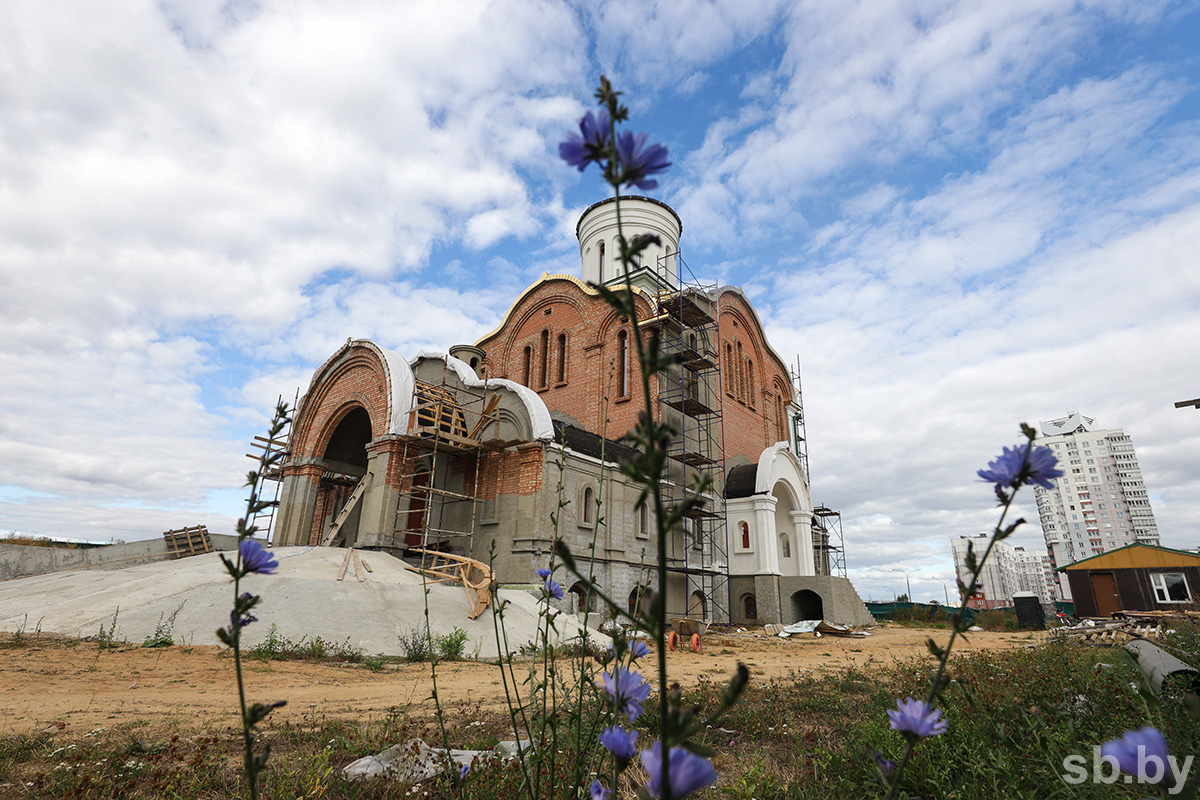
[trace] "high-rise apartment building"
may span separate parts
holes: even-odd
[[[1053,489],[1036,488],[1036,497],[1041,525],[1052,566],[1058,568],[1085,558],[1133,543],[1160,545],[1158,531],[1131,440],[1121,429],[1099,429],[1094,419],[1073,412],[1066,417],[1040,422],[1040,436],[1035,443],[1053,448],[1064,476],[1055,480]],[[1069,585],[1055,574],[1060,599],[1071,600]]]
[[[967,603],[969,607],[979,609],[1005,608],[1013,606],[1013,594],[1021,592],[1034,592],[1044,605],[1055,601],[1055,589],[1047,551],[1029,551],[1002,541],[995,544],[980,576],[978,593]],[[957,579],[965,585],[969,584],[972,576],[966,565],[968,545],[973,543],[976,558],[982,558],[990,538],[987,533],[973,537],[963,536],[951,541]]]

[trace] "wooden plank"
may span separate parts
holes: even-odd
[[[355,567],[355,574],[358,582],[365,582],[365,576],[363,571],[362,564],[358,552],[352,549],[350,551],[353,555]]]
[[[344,577],[351,559],[352,549],[347,549],[344,559],[337,576],[337,581],[343,581]]]

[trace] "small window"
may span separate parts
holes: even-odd
[[[526,386],[531,386],[532,370],[532,347],[526,346],[523,352],[523,373],[522,384]]]
[[[649,516],[648,505],[644,503],[637,509],[638,518],[637,535],[642,538],[647,538],[649,535]]]
[[[580,525],[586,527],[590,527],[594,524],[595,506],[595,496],[593,488],[589,486],[584,488],[581,498],[582,507],[580,513]]]
[[[732,345],[726,343],[725,348],[724,378],[726,394],[732,397],[735,396],[736,386],[736,366],[733,359]]]
[[[756,401],[755,382],[754,366],[752,360],[747,360],[747,374],[748,396],[748,401],[751,406],[755,405]]]
[[[748,524],[744,521],[739,523],[739,529],[741,541],[741,546],[743,550],[750,550],[751,546],[750,532]]]
[[[628,599],[628,604],[627,609],[629,614],[636,615],[645,611],[643,600],[643,588],[639,586],[634,588],[630,593]]]
[[[617,374],[618,382],[618,397],[629,397],[629,351],[628,332],[622,329],[618,334]]]
[[[747,594],[742,597],[744,612],[744,617],[748,620],[757,620],[757,609],[756,598],[754,594]]]
[[[539,388],[544,388],[547,386],[548,374],[548,370],[550,334],[548,330],[543,330],[541,334],[541,348],[539,364]]]
[[[791,557],[790,552],[790,540],[786,533],[780,536],[780,546],[782,557],[786,559]]]
[[[1185,575],[1181,573],[1151,573],[1151,580],[1158,603],[1185,603],[1190,602],[1191,598]]]
[[[566,361],[567,337],[565,333],[561,333],[558,337],[557,381],[560,385],[566,382]]]
[[[605,279],[604,273],[605,267],[605,244],[602,240],[598,245],[599,271],[599,282],[603,283]]]

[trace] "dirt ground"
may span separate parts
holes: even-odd
[[[140,721],[194,730],[234,724],[235,678],[231,654],[216,646],[100,650],[95,643],[33,639],[17,644],[0,641],[0,736],[54,728],[69,735]],[[288,706],[274,713],[272,720],[300,722],[342,717],[365,719],[420,706],[431,708],[428,664],[389,664],[381,671],[372,671],[359,664],[248,661],[246,667],[248,701],[288,700]],[[675,652],[668,655],[671,680],[686,685],[702,676],[720,682],[733,672],[738,661],[744,661],[757,681],[805,671],[835,671],[848,667],[928,656],[924,642],[931,636],[943,644],[950,632],[880,625],[869,638],[856,639],[799,635],[784,640],[753,632],[708,635],[703,653]],[[497,667],[483,663],[457,662],[438,667],[439,697],[456,704],[465,701],[500,710],[505,699]],[[1029,645],[1044,635],[1025,632],[976,632],[955,649],[1005,649]],[[646,674],[654,674],[654,658],[643,664]]]

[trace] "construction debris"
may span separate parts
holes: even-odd
[[[478,618],[491,604],[491,588],[494,583],[494,574],[489,566],[473,559],[449,553],[412,548],[408,552],[432,557],[432,562],[422,567],[406,566],[408,570],[435,579],[428,583],[460,582],[466,591],[470,610],[468,618],[472,620]]]
[[[206,527],[202,525],[175,530],[170,530],[163,533],[169,555],[174,559],[212,552],[213,548]]]
[[[1123,645],[1134,639],[1157,639],[1162,631],[1162,625],[1157,621],[1120,620],[1098,621],[1086,619],[1074,626],[1051,629],[1051,637],[1058,640],[1079,642],[1090,645]]]
[[[343,768],[343,776],[348,780],[357,780],[380,777],[387,777],[406,783],[418,783],[444,772],[453,764],[468,769],[477,757],[484,756],[495,756],[503,760],[510,760],[522,750],[529,750],[531,740],[512,740],[500,741],[492,750],[465,750],[434,748],[419,738],[413,738],[401,745],[392,746],[376,755],[362,757]]]
[[[870,632],[848,626],[831,623],[821,620],[804,620],[785,626],[775,634],[780,638],[787,638],[795,634],[808,633],[813,633],[816,638],[820,638],[825,635],[846,638],[864,638],[871,635]]]

